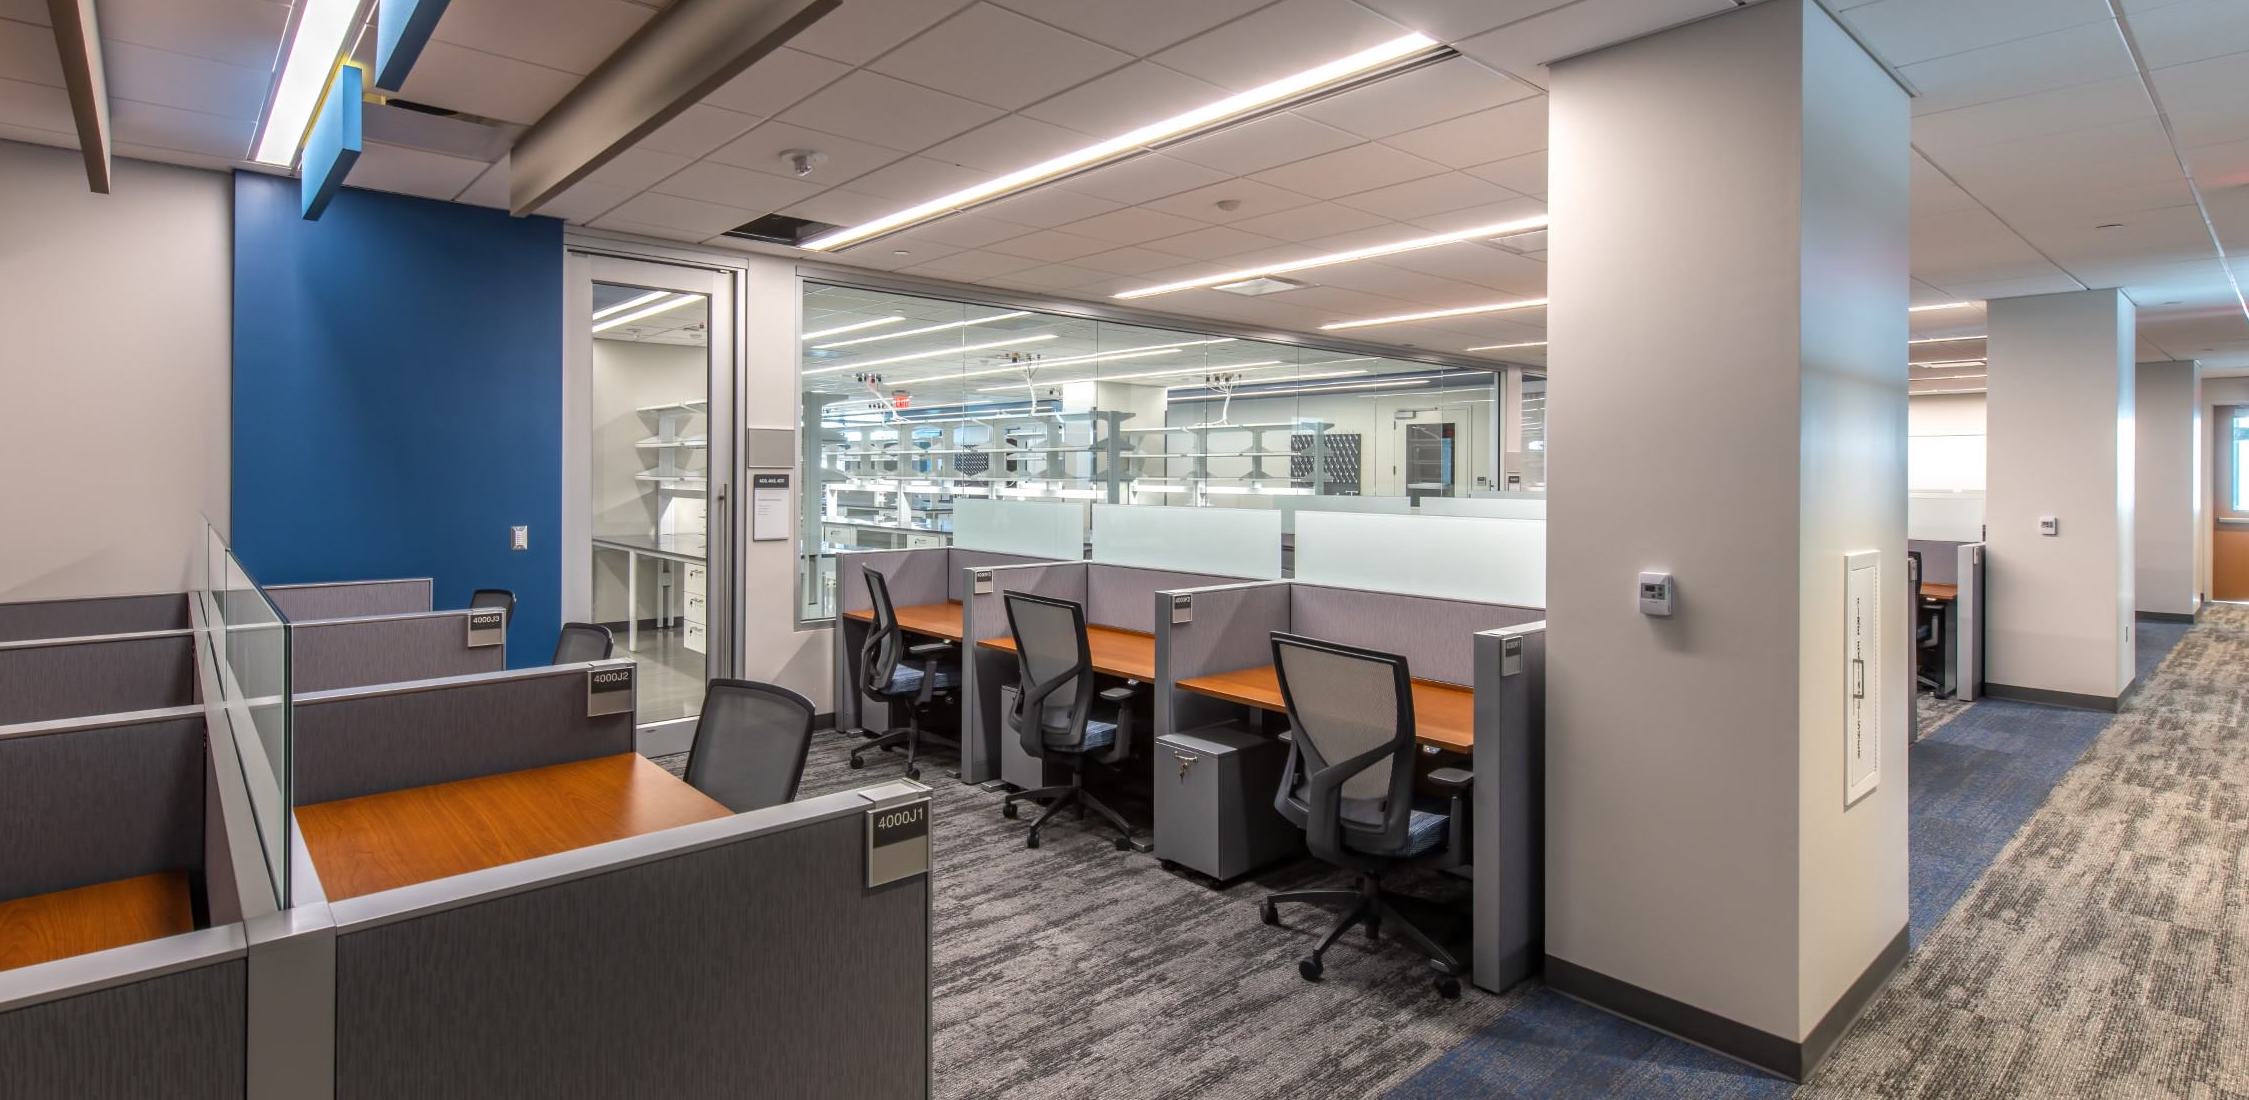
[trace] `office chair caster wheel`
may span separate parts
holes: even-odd
[[[1020,812],[1018,805],[1012,802],[1005,802],[1002,807],[1001,812],[1004,818],[1011,819],[1019,818]]]
[[[1040,837],[1035,833],[1027,835],[1026,842],[1026,848],[1035,849],[1039,848],[1041,842]]]
[[[921,773],[919,767],[908,767],[904,773],[905,777],[909,779],[918,780]]]
[[[1307,958],[1299,962],[1299,971],[1302,978],[1309,982],[1319,982],[1322,978],[1324,967],[1320,960],[1316,958]]]
[[[849,767],[855,770],[865,768],[865,762],[861,757],[854,755],[849,758]]]
[[[1270,899],[1260,902],[1260,916],[1263,923],[1270,926],[1279,926],[1281,922],[1276,905]]]
[[[1130,851],[1132,847],[1130,839],[1125,837],[1120,837],[1113,840],[1113,845],[1117,851]]]
[[[1461,994],[1461,984],[1456,977],[1448,975],[1438,978],[1435,982],[1435,989],[1439,996],[1448,1000],[1458,1000]]]

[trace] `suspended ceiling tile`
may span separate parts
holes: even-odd
[[[1150,62],[1138,62],[1113,71],[1024,109],[1020,112],[1032,118],[1103,138],[1119,135],[1224,98],[1227,93],[1219,86]]]
[[[796,180],[707,161],[689,165],[653,186],[654,192],[752,211],[750,217],[740,219],[721,228],[732,228],[763,214],[803,201],[822,190],[819,186]]]
[[[275,69],[289,11],[287,4],[258,0],[102,0],[97,10],[103,42],[123,42],[181,53],[252,70],[270,72]]]
[[[1052,262],[1063,262],[1113,248],[1113,243],[1058,230],[1041,230],[992,243],[986,247],[989,251]]]
[[[1145,243],[1146,248],[1195,260],[1214,261],[1237,257],[1260,250],[1282,247],[1284,242],[1224,226],[1213,226],[1180,235]],[[1180,278],[1193,277],[1191,273]]]
[[[652,191],[628,199],[598,220],[595,224],[619,221],[658,226],[675,231],[693,234],[698,240],[722,233],[755,218],[766,211],[737,206],[719,204]]]
[[[1186,191],[1144,204],[1147,208],[1213,224],[1237,224],[1254,218],[1311,204],[1317,200],[1257,180],[1237,178]],[[1221,208],[1220,203],[1232,204],[1232,209]]]
[[[1348,0],[1284,0],[1156,54],[1154,60],[1167,67],[1196,76],[1233,91],[1243,91],[1388,42],[1408,33],[1408,29]]]
[[[629,148],[588,175],[582,183],[591,183],[603,188],[620,188],[632,193],[646,190],[692,163],[688,158],[639,148]]]
[[[2230,0],[2192,0],[2128,15],[2133,35],[2149,68],[2162,68],[2249,51],[2249,6]]]
[[[1573,0],[1361,0],[1367,7],[1390,17],[1403,25],[1443,41],[1454,42],[1563,6]]]
[[[988,248],[996,243],[1024,236],[1035,231],[1030,227],[990,215],[980,210],[957,214],[917,227],[909,233],[899,235],[903,239],[923,238],[962,248]]]
[[[905,154],[899,151],[781,121],[767,121],[709,154],[707,160],[804,180],[817,185],[830,186],[844,183],[902,158]],[[800,178],[782,154],[803,149],[819,153],[821,158]]]
[[[1549,82],[1545,67],[1549,62],[1735,8],[1733,0],[1580,0],[1455,43],[1460,52],[1542,88]]]
[[[1066,227],[1069,232],[1116,244],[1136,244],[1194,230],[1204,224],[1195,220],[1149,208],[1125,208],[1071,223]]]
[[[1381,138],[1538,95],[1538,89],[1492,70],[1469,58],[1457,58],[1324,99],[1297,109],[1297,113],[1366,138]]]
[[[1017,114],[1010,114],[925,150],[925,155],[966,167],[997,173],[1011,172],[1093,144],[1095,139],[1082,133]]]
[[[504,155],[499,161],[489,166],[468,186],[459,194],[455,201],[489,208],[508,209],[510,205],[508,168],[510,160]]]
[[[968,5],[964,0],[848,0],[790,41],[793,48],[848,64],[863,65]]]
[[[1114,275],[1138,277],[1147,275],[1152,272],[1168,270],[1180,263],[1178,257],[1139,247],[1126,247],[1077,258],[1071,262],[1078,266]]]
[[[1271,0],[1133,0],[1129,4],[1111,0],[996,0],[1003,6],[1108,46],[1142,57],[1263,6]]]
[[[763,120],[757,116],[700,103],[696,103],[635,144],[642,148],[688,157],[702,157],[746,133]]]
[[[1542,150],[1463,169],[1469,174],[1525,195],[1542,198],[1546,196],[1548,188],[1548,153]]]
[[[850,70],[849,66],[796,50],[781,48],[763,57],[703,100],[710,105],[749,114],[772,117],[829,84]]]
[[[47,4],[41,0],[0,0],[0,17],[41,27],[50,26]]]
[[[58,86],[8,79],[0,79],[0,122],[57,135],[69,135],[71,148],[76,146],[75,123],[67,93]]]
[[[579,75],[588,74],[655,14],[653,8],[624,0],[450,0],[432,35],[434,39]]]
[[[354,187],[446,201],[451,201],[479,178],[489,166],[482,162],[366,140],[362,153],[352,167],[347,182]]]
[[[2055,89],[2084,82],[2136,75],[2137,69],[2115,23],[2101,20],[1992,46],[1959,52],[1899,69],[1919,94],[1910,104],[1916,116]]]
[[[1384,144],[1453,168],[1465,168],[1544,150],[1548,141],[1546,96],[1538,96],[1385,138]]]
[[[977,3],[881,58],[872,67],[875,71],[982,103],[1011,110],[1030,105],[1132,61],[1132,56],[987,3]]]
[[[858,193],[847,188],[832,188],[779,211],[790,216],[844,226],[851,226],[883,216],[897,208],[896,200]]]
[[[1352,146],[1360,140],[1346,132],[1293,114],[1277,114],[1167,148],[1167,156],[1240,176]]]
[[[1410,220],[1469,207],[1515,200],[1522,197],[1501,187],[1462,173],[1453,172],[1347,196],[1338,200],[1341,204],[1396,220]]]
[[[1120,209],[1122,204],[1057,187],[1049,186],[1018,194],[978,207],[977,212],[1005,221],[1038,228],[1052,228]]]
[[[854,190],[899,200],[898,206],[904,207],[956,192],[991,179],[991,173],[965,168],[929,157],[915,156],[901,159],[853,180],[851,185]]]
[[[0,77],[55,87],[63,87],[64,79],[53,31],[47,26],[0,19]],[[105,55],[113,54],[116,46],[105,47]]]
[[[782,113],[781,120],[899,150],[921,149],[990,121],[1003,113],[997,109],[863,70],[847,75]]]
[[[1546,213],[1547,207],[1544,201],[1523,196],[1510,196],[1500,200],[1447,211],[1411,217],[1405,220],[1418,229],[1434,233],[1446,233],[1477,228],[1483,226],[1534,218]]]
[[[1129,160],[1106,166],[1055,184],[1054,188],[1093,196],[1116,203],[1141,204],[1221,182],[1228,178],[1224,172],[1157,154],[1145,154]]]
[[[1025,270],[1039,265],[1039,261],[996,253],[973,250],[965,250],[950,255],[918,263],[903,269],[906,273],[947,280],[978,281]]]
[[[1369,142],[1259,172],[1252,178],[1316,198],[1330,199],[1446,172],[1445,166],[1384,145]]]
[[[1350,231],[1390,224],[1387,218],[1331,202],[1315,202],[1233,222],[1241,230],[1283,241],[1304,241]]]
[[[2154,111],[2140,78],[2136,75],[2092,82],[1919,116],[1912,121],[1913,145],[1936,158],[1960,150],[2094,127],[2155,120]]]
[[[577,75],[462,47],[456,44],[433,40],[427,45],[400,91],[403,99],[524,125],[534,124],[579,82]]]
[[[110,115],[114,140],[239,161],[247,156],[255,125],[254,120],[229,118],[133,100],[112,99]]]
[[[2027,38],[2060,29],[2110,20],[2107,0],[1879,0],[1847,10],[1840,18],[1877,55],[1895,67]]]

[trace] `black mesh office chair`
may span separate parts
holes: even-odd
[[[588,623],[566,623],[561,627],[557,645],[550,663],[557,665],[608,659],[613,654],[614,642],[610,631],[604,626]]]
[[[685,771],[686,782],[737,813],[788,803],[796,798],[812,736],[816,707],[804,696],[779,686],[723,677],[709,682]]]
[[[1083,608],[1078,603],[1010,591],[1004,598],[1019,663],[1019,699],[1012,717],[1025,752],[1037,758],[1061,760],[1071,770],[1068,784],[1006,794],[1001,813],[1010,819],[1019,816],[1018,802],[1029,801],[1046,806],[1027,834],[1026,847],[1039,848],[1041,828],[1065,807],[1078,806],[1081,818],[1089,810],[1122,833],[1114,842],[1119,850],[1129,850],[1134,833],[1123,817],[1083,788],[1084,764],[1090,758],[1109,765],[1130,756],[1131,689],[1122,687],[1096,692]],[[1114,721],[1094,720],[1091,707],[1096,696],[1114,709]]]
[[[1387,925],[1432,962],[1440,995],[1458,997],[1461,961],[1400,911],[1381,886],[1381,874],[1411,863],[1441,860],[1457,866],[1466,847],[1465,795],[1473,777],[1465,770],[1446,768],[1430,773],[1430,782],[1451,794],[1451,812],[1426,812],[1414,807],[1414,719],[1409,668],[1403,657],[1276,632],[1272,636],[1274,663],[1292,727],[1290,752],[1275,808],[1304,831],[1313,856],[1358,875],[1356,889],[1291,891],[1269,894],[1260,907],[1266,924],[1279,924],[1278,903],[1343,905],[1344,914],[1298,967],[1305,980],[1321,979],[1324,953],[1353,927],[1364,924],[1373,938]]]
[[[497,609],[502,610],[507,619],[512,621],[516,603],[516,596],[511,590],[501,589],[477,589],[472,594],[467,608],[474,610]]]
[[[907,725],[886,731],[853,748],[848,761],[851,768],[865,767],[864,753],[905,745],[907,778],[919,778],[918,753],[924,741],[958,749],[958,741],[922,730],[921,715],[934,699],[955,695],[960,679],[957,662],[945,659],[953,651],[951,642],[936,642],[907,646],[884,576],[875,570],[861,567],[872,605],[872,625],[860,651],[860,686],[865,693],[894,705],[904,703],[908,711]]]

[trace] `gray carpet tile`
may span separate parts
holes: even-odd
[[[1166,871],[1148,854],[1115,851],[1108,836],[1063,818],[1047,826],[1039,850],[1023,847],[1026,821],[1001,818],[999,794],[961,785],[949,772],[950,750],[940,750],[925,762],[923,779],[935,788],[935,1050],[939,1098],[1283,1098],[1375,1096],[1490,1022],[1514,1000],[1470,990],[1458,1001],[1444,1001],[1431,990],[1432,971],[1408,948],[1353,932],[1328,953],[1325,981],[1305,983],[1295,966],[1331,921],[1308,907],[1285,909],[1282,928],[1261,924],[1257,902],[1268,891],[1350,883],[1346,877],[1308,859],[1219,888],[1191,873]],[[901,763],[874,758],[862,772],[843,765],[853,738],[822,730],[807,764],[804,795],[843,790],[899,774]],[[1403,892],[1438,900],[1464,899],[1466,883],[1425,873],[1399,883]],[[1144,829],[1147,820],[1120,797],[1113,802]],[[685,757],[658,759],[677,772]]]
[[[2145,677],[2138,697],[2095,741],[1972,889],[1912,956],[1803,1091],[1819,1096],[2072,1097],[2249,1097],[2249,607],[2213,607]]]

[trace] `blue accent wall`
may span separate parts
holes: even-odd
[[[463,607],[476,587],[510,588],[520,598],[507,642],[510,666],[545,664],[559,628],[560,576],[563,225],[553,218],[512,218],[503,211],[344,188],[317,222],[300,218],[297,180],[245,172],[235,174],[232,543],[256,579],[265,584],[418,576],[433,576],[437,608]],[[530,550],[509,550],[509,527],[529,525]]]

